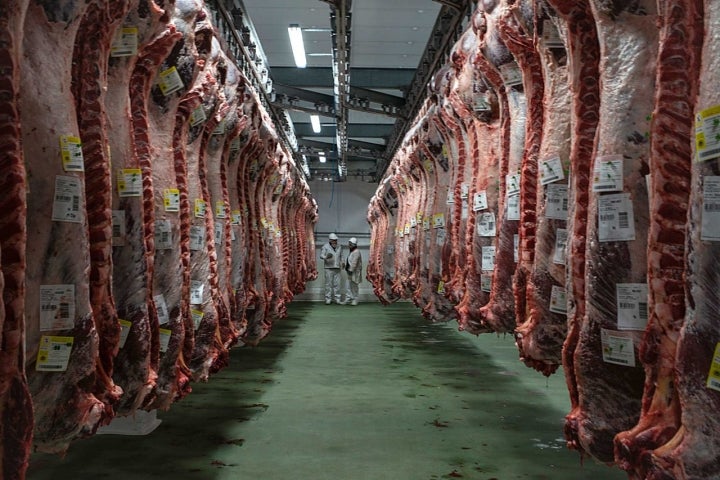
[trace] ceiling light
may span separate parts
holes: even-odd
[[[326,163],[326,158],[323,153],[319,154],[319,162],[322,163]]]
[[[421,14],[424,13],[424,10],[420,9],[416,11],[418,12],[417,13]]]
[[[310,115],[310,119],[312,127],[314,133],[320,133],[321,131],[321,127],[320,120],[318,115]]]
[[[290,40],[295,62],[298,68],[305,68],[307,64],[305,54],[305,52],[301,27],[297,24],[290,24],[288,29]]]

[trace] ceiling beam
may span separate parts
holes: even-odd
[[[415,74],[415,69],[367,68],[351,68],[350,72],[353,86],[370,89],[406,89],[411,83]],[[310,67],[303,69],[292,67],[272,67],[271,74],[274,82],[286,85],[292,85],[303,88],[333,88],[333,78],[332,67]]]
[[[358,138],[381,138],[385,139],[390,136],[393,130],[394,124],[368,124],[350,123],[348,126],[348,136]],[[312,131],[311,123],[306,122],[294,122],[295,132],[296,136],[305,138],[322,137],[330,137],[335,136],[336,130],[334,125],[322,125],[322,132],[317,134]]]

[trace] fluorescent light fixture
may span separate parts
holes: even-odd
[[[310,115],[310,119],[312,127],[314,133],[320,133],[321,131],[321,127],[320,120],[318,115]]]
[[[319,162],[322,163],[326,163],[326,158],[324,154],[322,153],[320,153],[319,156]]]
[[[288,29],[290,40],[295,62],[298,68],[305,68],[307,64],[301,27],[297,24],[290,24]]]

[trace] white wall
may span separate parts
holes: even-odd
[[[318,204],[319,214],[319,220],[315,227],[316,249],[316,259],[322,246],[327,240],[327,236],[332,232],[336,233],[346,255],[347,251],[347,243],[350,237],[356,237],[363,260],[363,281],[360,285],[360,301],[377,301],[370,284],[364,279],[368,259],[370,236],[370,228],[367,222],[367,211],[370,200],[379,185],[375,183],[369,183],[356,180],[348,180],[347,182],[315,181],[309,182],[311,191]],[[296,297],[296,300],[320,301],[324,299],[324,282],[322,264],[318,259],[319,278],[315,281],[309,282],[304,293]],[[346,284],[346,276],[343,271],[343,292]]]

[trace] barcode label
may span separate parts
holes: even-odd
[[[545,215],[547,218],[561,220],[567,220],[568,212],[568,188],[566,184],[552,183],[546,186],[546,204]]]
[[[169,220],[163,219],[155,221],[155,246],[156,250],[170,250],[173,248],[172,243],[172,226]]]
[[[170,319],[167,306],[166,301],[163,294],[153,296],[154,300],[159,324],[165,324],[170,322]]]
[[[496,220],[494,212],[485,212],[477,216],[477,232],[478,236],[483,237],[494,237],[497,235],[496,228]]]
[[[618,241],[626,241],[635,240],[634,214],[632,201],[628,193],[603,195],[598,198],[598,239],[601,242]]]
[[[701,240],[715,242],[720,241],[720,176],[709,176],[702,176],[702,187],[703,209],[701,217]]]
[[[618,215],[618,219],[619,227],[623,229],[625,229],[629,228],[628,212],[619,212]]]
[[[125,246],[125,238],[126,234],[125,225],[125,210],[112,210],[112,247]]]
[[[58,285],[40,285],[40,331],[67,330],[74,328],[75,306],[75,288],[73,284],[62,284]]]
[[[56,176],[54,198],[52,209],[52,220],[75,223],[81,223],[83,218],[80,208],[81,192],[81,181],[78,177],[60,176]]]
[[[555,156],[540,163],[540,175],[541,185],[547,185],[565,178],[563,165],[559,156]]]
[[[205,227],[201,226],[192,226],[190,230],[190,251],[198,251],[203,250],[204,246],[205,234]]]
[[[639,283],[622,283],[616,285],[617,323],[618,330],[633,330],[640,331],[645,330],[648,320],[648,288],[647,284]]]

